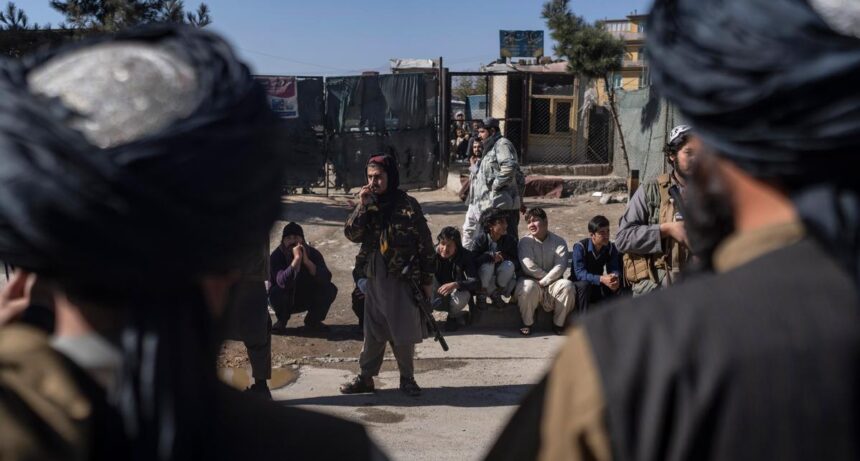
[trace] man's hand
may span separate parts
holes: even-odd
[[[499,263],[503,261],[504,259],[504,258],[501,252],[496,252],[494,255],[494,261],[495,263]]]
[[[449,295],[459,288],[459,284],[456,282],[451,282],[440,286],[437,291],[440,295],[445,296]]]
[[[620,287],[620,281],[617,274],[612,273],[605,275],[600,276],[600,283],[606,286],[613,291],[617,291]]]
[[[360,189],[359,194],[359,198],[362,205],[366,206],[370,204],[372,200],[372,192],[369,185],[365,185]]]
[[[302,260],[304,256],[304,249],[302,245],[300,244],[296,244],[292,249],[293,258],[296,259]]]
[[[309,257],[309,253],[306,248],[302,244],[302,265],[307,268],[310,274],[315,276],[316,274],[317,267],[313,261]]]
[[[609,287],[612,282],[612,276],[607,274],[608,275],[601,275],[600,278],[600,283],[608,287]]]
[[[30,304],[30,289],[35,281],[35,276],[23,271],[16,270],[9,282],[0,293],[0,327],[13,322]]]
[[[664,223],[660,225],[660,231],[661,237],[669,237],[688,247],[687,235],[685,230],[684,223],[679,221],[679,222]]]

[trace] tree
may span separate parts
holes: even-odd
[[[37,30],[41,27],[37,24],[30,25],[29,20],[25,12],[19,8],[12,2],[8,2],[5,9],[0,12],[0,30],[16,31],[27,30]]]
[[[587,78],[602,78],[609,101],[609,109],[619,136],[623,157],[628,169],[630,165],[623,134],[617,112],[615,88],[610,82],[612,74],[621,70],[624,51],[624,43],[607,32],[601,23],[590,24],[583,18],[574,14],[569,7],[569,0],[550,0],[543,5],[542,17],[546,20],[551,37],[558,43],[554,48],[555,55],[567,58],[569,70]]]
[[[202,3],[198,7],[197,12],[185,12],[183,0],[51,0],[49,5],[66,17],[66,26],[77,29],[82,29],[111,32],[141,24],[157,22],[178,22],[191,24],[197,27],[203,27],[211,23],[208,6]]]
[[[485,76],[464,76],[459,78],[456,85],[452,89],[453,96],[459,100],[466,100],[467,97],[473,95],[486,95],[488,90],[487,79]]]
[[[209,7],[204,3],[199,4],[196,12],[186,12],[186,22],[193,25],[201,28],[211,23],[211,20],[209,14]]]

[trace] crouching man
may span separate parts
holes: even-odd
[[[599,215],[592,218],[588,224],[588,230],[590,237],[575,243],[572,248],[572,259],[570,280],[574,282],[576,293],[576,302],[577,312],[586,313],[590,305],[601,301],[618,293],[620,288],[621,264],[621,256],[614,244],[610,240],[610,223],[606,217]]]
[[[539,305],[547,312],[553,312],[553,333],[562,334],[566,325],[567,317],[574,307],[575,299],[573,282],[563,278],[569,259],[568,247],[564,239],[548,230],[548,221],[545,211],[537,206],[529,210],[525,216],[529,233],[518,242],[518,250],[523,276],[517,283],[516,294],[522,318],[520,333],[527,336],[531,334],[536,311]]]
[[[466,324],[465,309],[474,293],[480,288],[474,257],[470,251],[461,246],[461,234],[456,228],[449,226],[442,229],[437,237],[436,258],[436,269],[434,281],[433,302],[434,309],[444,310],[448,311],[447,330],[454,331]]]
[[[330,328],[322,322],[326,316],[337,295],[337,287],[331,282],[332,276],[320,252],[305,242],[303,230],[300,225],[290,221],[283,229],[281,245],[271,253],[270,260],[271,272],[269,294],[270,303],[277,316],[277,321],[272,328],[273,333],[284,333],[291,314],[307,311],[304,321],[305,327],[308,331],[326,331]]]
[[[491,208],[481,219],[483,232],[474,239],[470,248],[475,255],[479,276],[483,290],[478,303],[479,309],[485,304],[483,295],[487,294],[498,309],[506,306],[502,296],[511,296],[516,286],[516,274],[520,269],[516,238],[507,233],[507,212]]]

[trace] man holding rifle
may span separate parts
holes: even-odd
[[[428,336],[427,324],[423,321],[413,289],[413,283],[420,286],[426,299],[430,299],[435,268],[435,253],[431,235],[419,203],[399,188],[399,175],[395,158],[389,155],[378,155],[370,158],[367,165],[368,184],[362,188],[359,195],[360,201],[344,226],[345,237],[354,243],[362,243],[356,262],[356,272],[367,278],[364,318],[364,345],[359,359],[360,374],[340,387],[343,394],[374,392],[374,377],[379,373],[383,360],[386,342],[390,343],[400,371],[400,389],[409,396],[419,396],[421,391],[414,378],[413,357],[416,344]]]

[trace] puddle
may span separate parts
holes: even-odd
[[[224,382],[233,387],[240,390],[244,390],[252,384],[251,371],[247,368],[218,368],[218,377]],[[295,382],[298,377],[298,371],[290,368],[272,368],[272,377],[267,382],[270,389],[273,390],[280,388]]]

